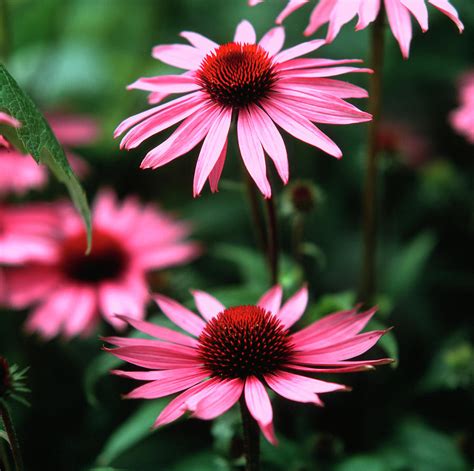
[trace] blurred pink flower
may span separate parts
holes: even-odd
[[[55,249],[54,236],[55,238],[55,228],[59,221],[57,214],[53,209],[53,205],[31,203],[20,206],[13,206],[0,204],[0,264],[16,265],[32,261],[47,261],[54,255]]]
[[[7,146],[0,148],[0,195],[11,192],[21,194],[31,189],[38,189],[46,185],[48,178],[48,173],[46,167],[37,164],[31,156],[23,154]],[[65,148],[66,155],[71,166],[76,174],[81,177],[85,176],[89,170],[89,166],[82,158],[69,150],[69,146],[78,146],[90,143],[97,137],[98,127],[95,121],[90,118],[78,115],[67,115],[53,114],[48,117],[48,122],[59,141]],[[4,139],[0,135],[0,142],[5,144]]]
[[[145,140],[182,121],[170,137],[149,152],[141,164],[141,168],[158,168],[187,153],[204,140],[196,165],[193,187],[194,196],[199,195],[207,179],[213,192],[217,190],[227,151],[227,140],[232,120],[236,121],[238,142],[242,158],[249,173],[265,197],[271,197],[271,189],[266,172],[265,151],[273,161],[283,182],[287,183],[289,176],[287,152],[277,125],[296,138],[312,145],[339,159],[343,154],[336,144],[312,123],[339,124],[359,123],[370,120],[371,116],[348,103],[343,99],[367,97],[366,91],[349,83],[326,78],[351,72],[372,72],[368,70],[345,65],[360,60],[296,59],[325,45],[323,40],[313,40],[282,51],[285,36],[283,27],[272,28],[256,45],[256,32],[247,20],[238,25],[233,42],[220,45],[196,33],[188,32],[180,33],[191,45],[178,44],[155,46],[152,56],[166,63],[187,70],[183,74],[141,78],[127,88],[152,91],[150,99],[156,103],[171,94],[182,93],[186,95],[126,119],[116,129],[115,138],[130,129],[121,141],[121,148],[133,149]]]
[[[366,28],[377,16],[380,10],[380,0],[319,0],[310,17],[309,23],[304,32],[308,36],[317,31],[323,24],[329,23],[326,41],[332,42],[339,32],[342,26],[352,20],[356,15],[358,16],[357,31]],[[412,35],[411,14],[417,20],[423,32],[428,31],[428,11],[424,0],[383,0],[390,27],[394,36],[398,42],[404,58],[408,58]],[[448,0],[427,0],[427,2],[435,7],[451,19],[462,33],[464,27],[458,16],[457,11]],[[289,0],[287,5],[277,18],[276,23],[281,24],[286,17],[309,2],[309,0]],[[264,0],[249,0],[249,4],[253,6]]]
[[[462,76],[459,82],[459,99],[460,105],[456,110],[452,111],[449,118],[451,125],[458,133],[462,135],[472,144],[474,144],[474,71],[470,71]]]
[[[27,321],[27,331],[36,331],[46,339],[62,333],[67,337],[90,334],[98,322],[100,311],[107,322],[119,329],[126,325],[114,316],[123,312],[137,319],[144,317],[146,303],[148,298],[146,276],[149,271],[185,263],[196,257],[199,252],[198,244],[182,240],[190,233],[189,225],[178,221],[152,205],[141,205],[134,197],[128,197],[121,205],[111,191],[102,191],[96,199],[93,211],[93,246],[90,256],[85,256],[86,236],[82,221],[70,205],[58,204],[56,209],[58,217],[57,226],[59,232],[54,239],[54,251],[42,262],[6,270],[7,302],[11,307],[20,308],[39,303]]]
[[[300,319],[306,307],[308,296],[307,288],[303,287],[281,307],[282,289],[277,285],[264,294],[257,304],[226,308],[221,302],[205,292],[194,291],[193,296],[201,318],[173,300],[161,295],[155,295],[156,302],[167,317],[190,336],[167,328],[125,317],[120,317],[138,330],[158,339],[146,339],[110,337],[104,340],[119,348],[105,348],[118,358],[150,371],[114,371],[114,374],[146,382],[125,397],[132,398],[154,399],[183,391],[167,405],[155,421],[155,427],[170,423],[190,411],[195,418],[212,419],[229,410],[243,395],[249,410],[267,439],[275,445],[276,440],[273,430],[272,408],[266,387],[289,400],[323,405],[318,394],[349,389],[343,385],[311,378],[310,373],[342,373],[373,369],[374,365],[389,363],[390,359],[345,361],[369,351],[386,331],[382,330],[359,334],[374,314],[375,308],[359,314],[354,309],[329,315],[299,331],[290,334],[289,329]]]
[[[21,124],[18,120],[7,114],[3,112],[0,112],[0,125],[5,125],[17,128],[21,126]],[[4,136],[0,134],[0,147],[3,146],[7,148],[11,147],[10,146],[9,142],[6,140]]]

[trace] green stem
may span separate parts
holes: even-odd
[[[7,434],[9,439],[16,471],[23,471],[23,462],[17,437],[13,424],[9,409],[4,400],[0,400],[0,416],[2,420]]]
[[[6,447],[6,443],[4,440],[0,440],[0,470],[9,471],[11,471],[11,467],[9,461],[9,455],[8,451]]]
[[[267,256],[271,280],[271,284],[274,285],[278,282],[278,277],[279,259],[278,255],[279,245],[278,238],[277,221],[274,197],[272,197],[265,199],[265,203],[267,218]]]
[[[304,234],[305,218],[304,214],[296,213],[293,218],[292,225],[292,240],[293,256],[297,264],[299,264],[302,268],[302,246]]]
[[[245,402],[244,396],[242,396],[240,400],[240,404],[243,428],[244,449],[246,460],[246,471],[259,471],[260,467],[259,457],[260,447],[260,438],[258,425],[251,415]]]
[[[382,94],[382,78],[384,43],[384,25],[385,13],[382,7],[371,29],[371,65],[374,71],[371,77],[369,95],[369,111],[373,117],[368,129],[368,149],[363,196],[363,253],[361,283],[359,291],[359,300],[365,303],[370,303],[375,293],[377,237],[376,207],[377,197],[378,153],[377,139],[379,132]]]

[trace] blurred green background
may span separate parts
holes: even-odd
[[[473,148],[451,130],[447,120],[449,112],[457,106],[456,77],[474,65],[474,11],[472,0],[452,0],[467,29],[461,36],[447,18],[430,6],[430,30],[423,35],[416,25],[410,60],[404,61],[388,29],[384,75],[384,120],[402,125],[427,143],[421,162],[413,159],[403,134],[398,145],[382,154],[379,209],[378,324],[396,326],[377,351],[399,358],[396,367],[379,368],[375,373],[344,376],[340,380],[354,387],[353,393],[327,396],[325,409],[275,400],[275,427],[281,443],[277,449],[263,443],[264,470],[409,471],[471,470],[474,462],[474,378],[472,238],[474,230],[473,209]],[[121,152],[111,136],[114,128],[124,118],[147,108],[146,93],[124,90],[135,78],[173,71],[150,57],[152,45],[181,41],[177,34],[184,30],[197,31],[221,43],[231,40],[238,21],[249,18],[260,36],[270,28],[284,1],[268,1],[251,10],[244,0],[8,0],[7,5],[9,38],[7,68],[44,111],[53,109],[90,114],[101,124],[101,140],[81,151],[93,168],[84,184],[91,201],[99,186],[111,186],[121,195],[136,193],[194,222],[194,237],[206,245],[204,257],[187,267],[173,269],[152,278],[152,287],[190,303],[189,288],[206,289],[228,303],[252,302],[269,286],[265,265],[256,251],[237,157],[229,155],[219,193],[211,196],[207,188],[200,198],[193,200],[191,187],[196,151],[157,171],[140,171],[139,164],[146,151],[163,138],[159,136],[132,152]],[[122,401],[119,395],[131,389],[131,382],[107,375],[114,361],[100,352],[101,342],[96,338],[66,342],[58,340],[47,343],[24,335],[21,328],[26,312],[0,312],[0,351],[13,363],[30,366],[31,408],[16,407],[14,412],[28,470],[154,470],[187,471],[239,469],[241,449],[237,413],[231,412],[213,423],[185,420],[152,433],[149,428],[165,401]],[[294,139],[288,139],[291,180],[308,177],[319,187],[317,207],[305,220],[305,251],[302,270],[291,258],[291,232],[296,218],[289,208],[286,191],[275,177],[283,252],[282,281],[289,295],[307,278],[313,299],[304,322],[355,303],[355,292],[359,283],[361,234],[360,202],[367,125],[324,128],[343,150],[344,158],[339,162]],[[352,25],[346,26],[333,44],[318,50],[319,57],[367,59],[368,31],[354,33]],[[305,7],[287,19],[287,47],[300,41],[311,8]],[[46,191],[31,192],[23,200],[53,199],[64,194],[62,185],[52,182]],[[343,79],[367,86],[367,77],[354,75]],[[357,103],[366,110],[365,99]]]

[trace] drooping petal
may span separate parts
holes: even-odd
[[[364,62],[360,59],[342,59],[334,60],[336,59],[314,58],[301,58],[287,61],[276,65],[275,69],[280,71],[287,70],[305,69],[310,68],[334,66],[349,64],[354,63],[360,63]]]
[[[418,22],[423,32],[426,32],[428,29],[428,11],[424,0],[400,0],[403,5],[411,12]]]
[[[255,376],[251,376],[245,379],[245,387],[244,391],[246,404],[252,417],[256,420],[264,435],[272,444],[276,444],[276,439],[272,432],[274,431],[268,427],[272,424],[273,418],[273,413],[271,403],[268,395],[263,384]]]
[[[87,287],[78,287],[75,300],[64,321],[64,325],[63,330],[66,337],[74,337],[84,332],[87,326],[97,314],[97,309],[98,305],[97,296],[93,289]]]
[[[308,3],[308,0],[289,0],[287,5],[285,7],[280,13],[277,18],[276,21],[277,24],[281,24],[289,15],[303,6],[307,3]]]
[[[201,89],[201,85],[196,80],[193,76],[181,74],[183,75],[166,75],[151,77],[140,78],[128,86],[127,89],[136,89],[153,92],[166,93],[179,93],[190,92]]]
[[[353,19],[358,12],[360,0],[346,0],[343,2],[337,2],[332,10],[330,15],[330,19],[328,31],[326,39],[328,42],[332,42],[338,34],[343,25],[347,23]]]
[[[190,347],[197,347],[197,342],[195,339],[181,333],[149,322],[136,319],[125,316],[117,316],[122,320],[126,322],[133,327],[138,330],[153,337],[173,343]]]
[[[293,401],[305,403],[313,403],[321,406],[322,403],[318,396],[312,391],[298,387],[300,386],[291,381],[288,381],[281,377],[279,373],[275,374],[269,374],[264,376],[264,378],[270,388],[282,397]]]
[[[115,370],[111,370],[110,373],[121,377],[143,381],[154,381],[159,379],[172,377],[174,375],[175,377],[180,376],[184,377],[188,375],[195,375],[199,372],[204,371],[199,368],[193,367],[191,368],[184,368],[165,370],[134,371]]]
[[[268,52],[270,56],[276,55],[282,48],[285,40],[285,33],[283,27],[275,27],[268,31],[262,38],[258,44]]]
[[[457,12],[455,8],[451,4],[448,0],[428,0],[428,2],[439,10],[451,19],[455,23],[458,28],[459,32],[463,32],[464,28],[463,24],[460,20]]]
[[[209,395],[200,400],[195,406],[193,416],[206,420],[211,420],[221,415],[231,408],[239,399],[241,397],[244,386],[244,382],[239,378],[226,381],[222,381],[216,385],[211,395]]]
[[[205,322],[194,313],[170,298],[156,293],[153,298],[166,316],[173,322],[184,330],[197,337],[200,335],[205,326]]]
[[[306,308],[308,300],[308,290],[305,284],[299,291],[290,298],[286,302],[278,313],[278,317],[283,325],[287,328],[291,327],[292,325],[300,319],[304,312]]]
[[[211,191],[214,193],[218,191],[218,185],[223,169],[226,157],[227,152],[227,148],[228,142],[226,141],[219,157],[217,161],[209,175],[209,183]]]
[[[236,29],[234,37],[234,43],[239,43],[256,44],[256,33],[251,23],[246,20],[242,20],[239,24]]]
[[[350,83],[338,80],[325,78],[320,78],[316,80],[302,77],[303,78],[297,78],[283,79],[279,81],[278,86],[274,89],[279,90],[296,90],[313,95],[316,93],[322,93],[331,95],[342,99],[347,98],[365,98],[368,96],[368,92],[364,89]]]
[[[275,285],[263,295],[257,303],[257,305],[261,307],[267,311],[277,315],[281,305],[282,297],[283,293],[281,285]]]
[[[227,141],[227,138],[230,127],[232,115],[232,108],[224,108],[212,124],[202,146],[196,165],[193,186],[193,193],[195,197],[199,195],[207,179],[217,162]]]
[[[312,12],[310,16],[309,22],[304,32],[304,36],[309,36],[318,30],[321,26],[329,21],[331,13],[336,4],[338,0],[320,0],[316,5]]]
[[[380,9],[380,0],[361,0],[358,12],[358,22],[355,29],[358,31],[365,28],[376,19]]]
[[[248,110],[253,123],[255,127],[255,131],[260,142],[263,147],[274,163],[280,177],[285,184],[288,182],[289,174],[287,151],[282,137],[275,125],[268,115],[260,108],[256,105],[251,105]]]
[[[254,127],[253,122],[247,109],[241,109],[239,112],[237,125],[238,141],[242,158],[249,173],[264,196],[268,199],[271,195],[271,188],[266,173],[266,167],[263,149],[257,136]]]
[[[201,62],[205,55],[205,53],[201,50],[191,46],[180,44],[173,44],[169,45],[163,45],[155,46],[152,51],[152,55],[154,58],[172,66],[188,70],[195,70],[199,68]]]
[[[410,44],[412,36],[412,30],[410,14],[406,7],[400,3],[400,0],[385,0],[385,6],[387,15],[391,30],[398,42],[403,56],[406,59],[409,55]]]
[[[180,32],[180,36],[186,39],[195,47],[201,50],[205,54],[220,46],[213,41],[202,35],[198,33],[186,31]]]
[[[161,375],[157,379],[147,383],[133,390],[124,397],[132,399],[142,398],[143,399],[153,399],[167,396],[191,387],[204,380],[208,377],[208,373],[198,369],[193,370],[187,369],[186,374],[184,374],[178,370],[172,370],[160,371]]]
[[[206,321],[209,321],[217,315],[225,310],[225,306],[218,300],[216,298],[205,292],[197,290],[193,290],[192,293],[197,308],[200,313]]]
[[[349,389],[344,385],[320,380],[292,373],[280,371],[274,375],[281,383],[292,384],[299,389],[308,391],[313,393],[320,394],[338,391],[345,391]]]
[[[290,134],[299,139],[312,145],[337,158],[342,157],[342,153],[338,146],[328,137],[323,133],[306,118],[299,114],[293,111],[288,106],[285,110],[278,106],[275,106],[273,102],[269,100],[262,100],[262,105],[265,110],[275,122],[277,124]]]
[[[317,40],[313,40],[301,43],[298,45],[284,50],[276,55],[274,59],[275,63],[281,63],[312,52],[327,43],[323,40]]]

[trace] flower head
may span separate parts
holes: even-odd
[[[474,144],[474,71],[470,71],[462,76],[459,82],[459,96],[460,106],[450,114],[450,121],[452,126],[458,133],[462,135],[472,144]]]
[[[227,140],[233,118],[237,124],[237,134],[240,152],[247,170],[265,197],[272,196],[266,170],[265,153],[272,159],[283,182],[287,183],[289,176],[287,152],[278,126],[298,139],[310,144],[337,158],[343,155],[334,142],[312,123],[345,124],[369,121],[371,116],[348,103],[343,99],[367,97],[365,90],[346,82],[327,78],[351,72],[370,72],[370,70],[345,65],[361,61],[355,60],[297,59],[323,46],[324,40],[313,40],[282,51],[285,36],[283,27],[272,28],[257,44],[255,31],[249,22],[243,21],[238,25],[233,42],[220,45],[196,33],[185,32],[181,34],[191,45],[178,44],[155,46],[153,56],[165,63],[186,70],[183,74],[141,78],[128,88],[150,91],[150,102],[157,103],[170,94],[185,93],[185,95],[127,119],[120,124],[115,133],[116,137],[127,131],[121,142],[121,148],[133,149],[150,137],[176,124],[181,123],[171,136],[148,153],[141,164],[142,168],[158,168],[187,153],[204,140],[196,165],[193,188],[194,196],[199,195],[207,179],[213,192],[217,190],[227,151]]]
[[[176,221],[167,214],[152,205],[142,205],[130,196],[121,205],[110,191],[102,191],[96,199],[93,211],[93,242],[91,254],[86,255],[86,234],[81,220],[70,205],[59,204],[52,210],[56,218],[54,226],[57,232],[49,237],[53,248],[41,262],[31,263],[21,267],[6,269],[5,276],[7,304],[13,307],[21,308],[33,304],[37,305],[27,322],[27,330],[39,332],[44,338],[50,338],[62,332],[67,337],[90,334],[100,319],[99,313],[116,328],[124,327],[124,323],[114,316],[118,313],[126,313],[136,318],[143,318],[147,298],[146,272],[188,262],[199,254],[199,245],[183,240],[191,232],[186,224]]]
[[[365,29],[379,14],[381,3],[383,1],[391,30],[399,45],[404,58],[408,58],[412,34],[411,15],[415,18],[424,32],[428,30],[428,11],[425,0],[317,0],[317,4],[311,13],[309,23],[304,32],[308,36],[314,33],[325,23],[329,23],[327,37],[328,42],[333,41],[344,24],[349,23],[357,14],[358,18],[356,30]],[[458,16],[456,9],[452,6],[449,0],[427,0],[427,2],[439,10],[453,21],[462,33],[464,27]],[[309,0],[289,0],[287,5],[276,19],[277,24],[281,24],[286,17],[309,2]],[[260,3],[264,0],[248,0],[251,6]]]
[[[29,392],[25,385],[26,374],[29,368],[20,369],[17,365],[10,366],[6,358],[0,355],[0,400],[3,400],[11,398],[28,405],[28,402],[21,396],[25,393]]]
[[[207,293],[199,291],[192,292],[201,318],[173,300],[157,294],[155,300],[166,316],[189,335],[153,324],[125,317],[120,317],[136,329],[158,339],[145,339],[110,337],[104,340],[118,348],[106,349],[122,360],[145,369],[140,371],[114,371],[114,374],[146,382],[131,392],[126,397],[152,399],[180,392],[164,409],[155,422],[155,427],[170,423],[189,411],[195,418],[212,419],[229,410],[243,395],[250,412],[269,441],[276,442],[273,430],[273,414],[267,387],[288,400],[322,405],[319,395],[330,392],[348,390],[344,385],[313,378],[312,374],[353,372],[371,369],[376,365],[390,363],[390,359],[349,361],[370,349],[386,331],[375,331],[359,334],[374,314],[375,308],[359,314],[356,309],[330,314],[296,333],[289,329],[300,319],[307,305],[308,293],[305,286],[281,307],[282,291],[281,286],[275,286],[261,297],[257,304],[226,308],[222,303]]]

